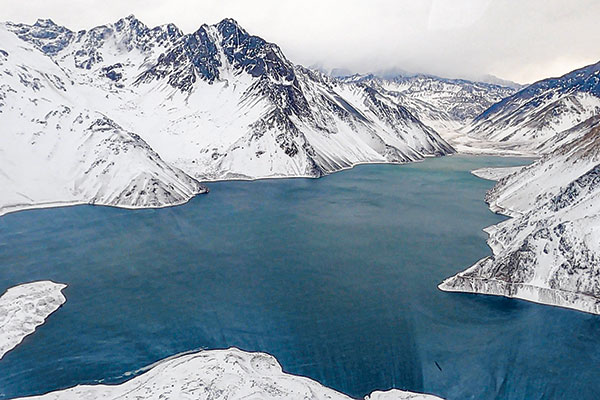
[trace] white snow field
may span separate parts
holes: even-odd
[[[42,395],[26,398],[31,400],[36,399],[52,400],[99,399],[105,400],[112,399],[152,400],[167,399],[221,400],[278,399],[351,400],[348,396],[326,387],[308,378],[285,373],[275,358],[269,354],[247,352],[234,348],[223,350],[206,350],[169,358],[150,367],[148,371],[126,382],[116,385],[83,385]],[[434,396],[397,390],[392,390],[385,392],[375,392],[366,398],[372,400],[434,400],[439,398]]]
[[[10,288],[0,297],[0,361],[7,352],[21,343],[24,338],[34,332],[36,328],[44,323],[47,317],[58,309],[67,300],[61,292],[67,285],[46,281],[40,281],[24,284]]]

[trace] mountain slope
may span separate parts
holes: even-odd
[[[477,140],[485,141],[498,148],[532,154],[540,154],[554,149],[548,144],[556,134],[572,127],[595,115],[600,114],[600,62],[571,72],[560,77],[547,79],[537,82],[491,106],[475,119],[468,132],[469,136]]]
[[[452,153],[453,149],[432,129],[425,125],[392,96],[369,87],[352,83],[343,84],[291,63],[277,46],[247,32],[233,20],[226,19],[215,25],[204,25],[191,34],[183,34],[173,25],[150,28],[131,16],[114,23],[75,33],[42,19],[33,25],[12,24],[8,27],[22,40],[28,42],[49,57],[73,79],[81,104],[104,115],[128,132],[134,132],[170,165],[197,179],[204,180],[302,176],[317,177],[360,163],[377,162],[407,162]]]
[[[495,255],[483,259],[470,268],[443,282],[439,287],[443,290],[493,294],[518,298],[600,314],[600,117],[596,116],[557,136],[576,138],[547,154],[535,163],[501,179],[485,198],[491,209],[514,217],[499,224],[485,229],[490,235],[488,242]]]
[[[177,204],[187,201],[191,196],[205,191],[204,187],[183,172],[167,164],[137,135],[124,129],[102,113],[81,106],[81,95],[64,71],[49,58],[17,38],[0,24],[0,123],[3,127],[0,144],[0,184],[3,189],[0,199],[0,214],[19,209],[61,204],[90,203],[135,207]]]
[[[515,88],[494,84],[457,79],[449,79],[428,75],[399,75],[385,78],[375,75],[355,75],[342,78],[346,82],[360,82],[369,85],[394,97],[423,122],[442,134],[451,134],[469,123],[474,118],[493,104],[516,92]]]
[[[204,399],[208,400],[227,399],[231,400],[252,399],[280,399],[351,400],[348,396],[320,384],[308,378],[285,373],[274,357],[264,353],[252,353],[232,348],[223,350],[211,350],[185,354],[166,359],[148,368],[145,373],[119,385],[93,385],[79,386],[34,397],[28,399],[132,399]],[[434,400],[439,398],[435,396],[393,389],[385,392],[373,392],[366,400],[386,399],[391,400]]]
[[[429,155],[442,155],[454,151],[439,136],[392,100],[371,101],[382,96],[378,93],[358,99],[346,98],[332,82],[304,68],[294,66],[282,53],[279,47],[249,34],[232,20],[227,19],[214,26],[203,26],[196,32],[183,38],[180,44],[158,59],[157,64],[139,77],[137,83],[141,89],[170,86],[179,92],[170,95],[169,102],[183,103],[176,118],[177,132],[171,126],[167,128],[173,133],[192,132],[187,140],[201,148],[183,157],[179,154],[169,159],[201,179],[246,178],[300,176],[316,177],[363,162],[405,162],[418,160]],[[200,130],[223,131],[217,139],[210,136],[200,139],[193,132]],[[198,104],[211,120],[203,121],[197,110]],[[357,112],[356,108],[368,108],[373,112],[368,116]],[[202,58],[195,58],[197,48],[202,49]],[[161,151],[159,142],[150,140]],[[420,140],[412,140],[416,134]]]

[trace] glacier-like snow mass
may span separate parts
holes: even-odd
[[[46,281],[38,281],[9,288],[0,298],[0,360],[8,352],[15,347],[27,336],[34,332],[37,326],[42,325],[48,316],[58,309],[67,300],[61,292],[67,285]]]
[[[556,136],[560,139],[570,140],[531,165],[503,177],[487,195],[486,200],[493,211],[513,217],[485,230],[489,235],[488,243],[493,252],[493,256],[484,258],[468,269],[444,281],[439,287],[443,290],[500,295],[600,314],[600,117],[595,116]]]
[[[160,362],[141,375],[119,385],[85,385],[49,393],[41,396],[30,397],[26,399],[62,400],[79,399],[134,399],[138,400],[163,399],[228,400],[255,399],[280,399],[351,400],[348,396],[326,387],[308,378],[284,373],[276,359],[268,354],[247,352],[234,348],[223,350],[209,350],[173,357]],[[384,392],[375,392],[365,398],[368,400],[434,400],[439,398],[435,396],[404,391],[394,389]]]

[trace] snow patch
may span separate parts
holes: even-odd
[[[60,307],[67,300],[61,292],[67,286],[49,281],[38,281],[9,288],[0,298],[0,360],[8,352],[15,347],[27,336],[34,332],[37,327],[45,322],[46,318]]]

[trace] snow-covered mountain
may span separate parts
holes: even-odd
[[[420,74],[406,74],[382,77],[378,74],[369,74],[367,75],[354,75],[341,78],[344,82],[360,82],[368,85],[395,98],[423,122],[443,135],[454,136],[456,131],[467,125],[477,116],[493,104],[516,92],[515,88],[501,85],[481,82],[476,82],[460,79],[450,79]]]
[[[0,208],[4,211],[45,204],[82,203],[108,204],[133,207],[177,204],[206,189],[197,180],[238,179],[299,176],[316,177],[364,162],[407,162],[452,153],[453,149],[433,129],[423,123],[392,94],[360,82],[342,82],[289,62],[278,46],[246,32],[234,20],[226,19],[215,25],[202,25],[196,32],[185,34],[172,24],[149,28],[131,15],[114,23],[75,33],[48,20],[39,20],[33,25],[7,23],[0,26],[0,122],[4,128],[0,145],[0,178],[5,189],[0,199]]]
[[[0,195],[0,214],[17,209],[62,204],[90,203],[101,204],[118,204],[126,207],[157,206],[181,203],[206,190],[197,181],[178,169],[168,164],[138,135],[125,129],[96,108],[90,108],[85,103],[85,95],[65,71],[51,59],[29,44],[21,41],[0,25],[0,124],[2,128],[0,146],[0,185],[3,189]]]
[[[245,352],[235,348],[223,350],[209,350],[186,354],[164,360],[151,367],[143,374],[119,385],[83,385],[26,399],[70,400],[75,399],[121,399],[154,400],[165,399],[230,400],[252,399],[329,400],[352,400],[347,396],[308,378],[285,373],[275,358],[269,354]],[[435,396],[392,389],[385,392],[374,392],[364,400],[435,400],[440,398]]]
[[[505,150],[537,155],[554,149],[553,139],[557,133],[562,132],[600,113],[600,62],[571,72],[560,77],[547,79],[535,83],[493,105],[476,118],[468,131],[468,135],[477,140],[485,141],[492,147]]]
[[[596,115],[568,130],[556,135],[555,149],[531,165],[509,174],[501,180],[487,195],[486,199],[492,210],[513,217],[486,230],[490,236],[488,242],[495,255],[483,259],[470,268],[443,282],[439,287],[443,290],[493,294],[518,298],[600,314],[600,116]]]

